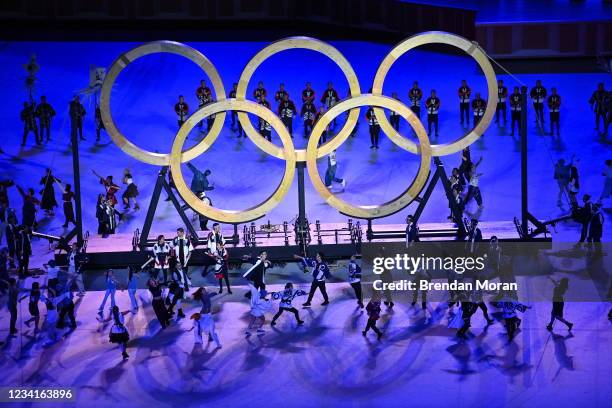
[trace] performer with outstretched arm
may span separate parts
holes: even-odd
[[[315,259],[294,255],[294,258],[301,260],[304,266],[308,266],[313,268],[313,279],[307,301],[302,305],[305,307],[310,307],[312,299],[317,288],[321,291],[324,299],[323,306],[329,304],[329,300],[326,289],[325,282],[326,279],[331,277],[330,271],[328,266],[324,260],[324,256],[322,252],[317,252]]]

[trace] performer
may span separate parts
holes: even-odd
[[[106,235],[106,226],[105,222],[106,212],[106,205],[105,200],[103,194],[98,194],[96,205],[96,218],[98,222],[98,228],[97,233],[102,236]]]
[[[42,145],[42,139],[40,136],[36,122],[35,108],[33,103],[24,102],[24,107],[20,113],[20,119],[24,124],[24,128],[21,146],[25,146],[27,137],[30,132],[34,133],[36,145]]]
[[[18,244],[19,235],[19,231],[17,227],[17,220],[15,215],[12,214],[7,217],[7,223],[5,231],[6,233],[6,238],[9,266],[12,270],[16,267],[15,263],[16,255],[16,251]]]
[[[294,259],[299,259],[305,267],[312,267],[313,269],[312,273],[313,279],[307,300],[303,305],[303,307],[311,307],[311,302],[317,288],[318,288],[323,296],[324,302],[320,305],[324,306],[329,304],[329,300],[326,289],[325,280],[331,276],[328,266],[324,260],[323,252],[317,252],[315,259],[294,255]],[[306,268],[304,272],[307,272]]]
[[[471,295],[475,305],[476,311],[480,308],[486,321],[488,326],[494,323],[494,320],[489,317],[487,305],[484,301],[483,296],[483,289],[479,288],[478,284],[476,283],[484,281],[478,275],[474,279],[475,284],[474,285],[474,289]],[[495,240],[495,244],[497,244],[497,237]]]
[[[515,87],[513,92],[510,96],[511,121],[511,129],[512,127],[511,135],[514,136],[515,125],[518,125],[520,131],[521,116],[522,114],[522,96],[519,91],[519,87]]]
[[[103,320],[103,313],[106,302],[109,296],[111,301],[111,309],[115,307],[116,303],[115,302],[115,294],[117,289],[118,283],[114,276],[113,270],[108,268],[105,278],[106,290],[98,311],[99,320]]]
[[[111,234],[115,234],[117,225],[117,215],[121,220],[122,214],[117,212],[112,201],[107,199],[104,203],[103,221],[104,225],[104,233],[103,238],[107,238]]]
[[[106,194],[105,197],[106,201],[110,202],[113,207],[119,202],[116,197],[116,193],[120,190],[119,186],[114,183],[112,174],[105,178],[101,176],[92,169],[93,174],[98,178],[100,183],[104,186]]]
[[[190,276],[188,272],[188,263],[191,257],[193,249],[194,249],[190,238],[186,237],[184,229],[182,227],[177,229],[177,235],[172,242],[172,248],[175,254],[176,260],[183,272],[182,279],[180,282],[184,287],[185,291],[189,291],[189,286],[191,282]]]
[[[474,218],[471,221],[470,227],[468,232],[467,241],[470,245],[467,245],[467,249],[470,253],[474,254],[474,253],[478,252],[479,243],[483,241],[482,233],[478,226],[478,220]]]
[[[427,290],[421,290],[420,286],[420,282],[424,281],[427,282],[431,282],[432,278],[430,273],[426,269],[420,268],[414,273],[414,281],[416,285],[416,289],[414,290],[412,299],[411,306],[415,306],[418,300],[419,290],[421,293],[421,307],[424,312],[427,308]]]
[[[19,236],[17,248],[18,260],[19,264],[18,273],[20,279],[24,279],[29,271],[29,261],[32,254],[31,237],[31,228],[26,225],[20,228],[19,232]]]
[[[410,108],[416,116],[420,119],[421,102],[423,94],[422,90],[420,89],[417,81],[414,81],[413,86],[410,90],[408,95],[410,102]]]
[[[373,107],[369,107],[365,115],[367,122],[368,120],[371,145],[370,149],[378,149],[379,138],[380,134],[380,126],[377,118],[374,112]]]
[[[147,284],[149,290],[152,296],[152,306],[154,310],[156,316],[162,328],[163,329],[170,325],[170,317],[164,304],[162,297],[162,287],[160,283],[155,279],[151,276]]]
[[[283,96],[279,105],[278,112],[284,125],[285,125],[291,136],[293,139],[292,128],[292,124],[293,118],[297,113],[297,111],[294,102],[289,99],[289,95],[285,92]]]
[[[46,135],[46,141],[49,142],[50,140],[50,132],[51,122],[52,118],[56,115],[56,113],[52,106],[46,101],[46,96],[42,95],[40,102],[37,106],[35,112],[37,118],[38,116],[39,124],[40,140],[42,141],[44,135]]]
[[[23,190],[24,189],[17,184],[17,188],[21,195],[23,199],[22,214],[22,225],[28,226],[33,228],[37,225],[36,218],[36,205],[40,205],[40,201],[34,197],[34,191],[32,188],[28,188],[27,192]]]
[[[199,223],[201,231],[208,231],[208,229],[207,225],[209,220],[206,216],[202,214],[198,214]],[[204,191],[203,191],[198,194],[198,198],[200,198],[205,205],[210,206],[212,207],[212,203],[211,199],[207,196],[206,195]]]
[[[259,118],[258,126],[260,133],[263,137],[269,141],[271,141],[271,132],[272,128],[270,124],[266,121],[261,118]],[[266,99],[265,94],[259,95],[259,104],[265,107],[265,108],[270,109],[270,104]]]
[[[554,321],[558,320],[565,324],[570,332],[574,324],[564,319],[563,315],[564,309],[564,296],[568,289],[569,285],[569,278],[563,278],[558,282],[550,277],[548,278],[553,282],[554,286],[553,297],[553,307],[551,313],[551,318],[549,323],[546,328],[552,332]]]
[[[377,335],[379,341],[384,334],[376,327],[376,321],[380,318],[381,308],[381,296],[379,291],[374,290],[371,298],[366,307],[367,315],[368,313],[368,319],[366,327],[362,332],[363,336],[366,336],[368,331],[372,329]]]
[[[152,278],[157,280],[161,271],[164,278],[164,284],[167,284],[168,280],[168,271],[169,265],[168,261],[169,255],[171,249],[171,245],[165,241],[165,237],[162,235],[157,236],[157,242],[153,245],[154,266]]]
[[[104,123],[102,119],[101,112],[99,105],[98,106],[96,102],[95,110],[95,114],[96,134],[96,143],[100,141],[101,135],[101,131],[104,130],[106,131]]]
[[[125,327],[123,314],[119,310],[118,306],[113,306],[112,309],[113,325],[111,328],[109,335],[109,341],[112,343],[119,344],[122,352],[122,356],[124,360],[129,358],[127,351],[127,344],[129,340],[129,334],[126,327]]]
[[[471,317],[477,310],[476,304],[471,301],[469,294],[465,293],[460,294],[461,304],[461,318],[463,323],[457,332],[457,337],[464,339],[467,339],[467,332],[471,326]]]
[[[37,333],[39,329],[40,315],[38,304],[41,301],[45,302],[46,298],[42,294],[40,290],[38,282],[33,282],[29,295],[24,296],[18,301],[20,302],[26,298],[29,298],[28,308],[31,318],[23,322],[29,327],[31,322],[34,322],[34,333]]]
[[[229,254],[223,243],[218,243],[217,248],[215,270],[214,274],[219,283],[219,294],[223,293],[223,280],[225,280],[226,285],[228,293],[232,295],[232,293],[229,281],[229,268],[228,264]]]
[[[216,333],[214,321],[210,312],[210,300],[208,300],[209,305],[206,312],[194,313],[190,318],[194,320],[192,328],[187,331],[194,331],[194,344],[202,344],[202,334],[207,332],[208,336],[209,342],[214,340],[217,348],[221,348],[222,346],[219,340],[218,334]]]
[[[460,124],[463,125],[465,120],[467,126],[469,126],[469,114],[470,102],[471,90],[466,81],[467,80],[462,80],[461,85],[458,90],[458,93],[460,105]]]
[[[309,136],[314,124],[316,112],[316,109],[314,105],[311,101],[306,101],[302,106],[300,114],[303,120],[304,138],[310,137]]]
[[[62,193],[63,211],[65,219],[63,226],[65,228],[69,227],[69,222],[76,226],[75,216],[74,212],[73,201],[75,195],[72,191],[70,183],[62,186],[60,182],[60,186],[62,189]]]
[[[426,107],[428,115],[428,133],[431,137],[432,131],[432,124],[435,129],[435,137],[438,137],[438,114],[441,104],[440,99],[436,95],[436,91],[432,89],[430,96],[426,101]]]
[[[71,122],[71,137],[78,134],[79,138],[84,141],[85,139],[83,136],[83,119],[86,114],[86,111],[81,103],[78,95],[75,95],[73,99],[69,105],[69,114]]]
[[[124,210],[130,209],[130,199],[134,204],[134,209],[135,211],[140,209],[139,205],[136,200],[136,198],[139,194],[137,185],[133,182],[133,178],[130,170],[126,168],[124,171],[122,182],[126,187],[126,188],[122,195],[122,200],[124,204]]]
[[[593,206],[593,213],[589,225],[587,239],[589,243],[589,250],[592,250],[595,254],[602,255],[602,249],[601,240],[603,233],[603,228],[604,218],[601,212],[601,203],[595,203]]]
[[[196,90],[196,96],[198,100],[198,109],[202,109],[206,105],[212,102],[213,98],[212,99],[212,94],[210,88],[206,84],[205,80],[201,80],[200,85]],[[203,121],[200,121],[198,125],[200,132],[203,126]],[[207,131],[211,130],[209,125]]]
[[[554,178],[557,182],[559,190],[557,198],[557,205],[562,207],[563,203],[562,199],[565,194],[569,194],[569,185],[571,174],[571,168],[573,163],[574,157],[572,159],[569,165],[565,165],[565,159],[561,158],[555,163],[554,172]]]
[[[504,127],[506,126],[507,122],[507,112],[506,101],[508,94],[508,90],[506,86],[504,86],[503,80],[499,79],[498,82],[498,99],[496,108],[496,112],[495,121],[499,126],[499,118],[501,113],[503,119]]]
[[[543,129],[544,125],[544,101],[546,100],[547,92],[545,88],[541,85],[541,80],[536,80],[536,86],[532,88],[530,92],[530,96],[532,99],[536,116],[536,121]]]
[[[270,297],[274,300],[280,300],[279,309],[277,313],[274,316],[271,322],[271,326],[276,326],[276,321],[285,311],[290,312],[294,314],[298,325],[302,325],[304,321],[300,319],[298,310],[292,306],[292,302],[294,298],[298,296],[302,296],[306,295],[306,292],[302,290],[294,290],[291,282],[286,283],[284,291],[280,292],[272,292]]]
[[[172,279],[168,287],[168,292],[165,303],[169,305],[168,310],[168,314],[173,317],[174,313],[174,308],[177,307],[177,321],[185,317],[185,315],[182,309],[182,300],[185,295],[185,291],[182,286],[182,283],[184,279],[184,274],[181,266],[177,263],[177,268],[173,271],[172,275]]]
[[[551,126],[551,135],[554,135],[554,128],[556,124],[556,135],[560,137],[560,115],[561,97],[557,94],[557,90],[554,86],[551,90],[551,94],[548,98],[547,102],[549,110]]]
[[[257,335],[261,336],[265,334],[265,330],[261,329],[265,321],[265,313],[271,311],[272,307],[272,302],[264,297],[268,294],[265,289],[257,290],[256,287],[249,283],[250,294],[251,318],[245,334],[247,338],[251,336],[251,331],[256,328]]]
[[[174,110],[178,117],[178,127],[180,128],[186,120],[189,110],[188,104],[184,101],[184,99],[183,95],[179,95],[179,97],[178,102],[174,105]]]
[[[578,205],[577,196],[580,189],[579,174],[578,170],[577,165],[579,161],[577,158],[576,160],[572,160],[570,167],[570,174],[568,186],[569,196],[570,202],[572,207],[577,207]]]
[[[83,279],[82,269],[83,265],[86,261],[81,250],[76,242],[73,242],[70,249],[67,253],[68,265],[68,272],[69,278],[75,282],[77,286],[78,291],[77,295],[81,297],[85,295],[85,289]]]
[[[328,165],[325,176],[325,185],[328,189],[332,187],[332,182],[341,183],[343,190],[346,186],[346,180],[342,179],[336,177],[337,163],[336,154],[336,150],[333,150],[328,157]]]
[[[361,267],[357,264],[355,255],[351,255],[350,260],[348,264],[348,278],[349,282],[355,293],[356,298],[358,306],[363,309],[364,308],[362,292],[361,279],[362,274],[361,271]]]
[[[474,118],[473,123],[476,127],[484,115],[485,109],[486,111],[486,106],[487,102],[483,99],[482,100],[481,96],[477,91],[475,99],[472,102],[472,106]],[[481,135],[484,136],[484,131]]]
[[[45,176],[42,177],[39,184],[44,186],[41,191],[41,198],[40,206],[44,211],[46,216],[54,216],[54,208],[57,207],[57,202],[55,197],[55,193],[54,184],[57,182],[61,183],[62,181],[53,176],[51,169],[47,167]]]
[[[599,124],[601,118],[605,127],[606,121],[606,105],[605,101],[607,96],[607,93],[604,87],[604,83],[599,83],[596,91],[594,91],[590,99],[589,98],[589,103],[595,114],[595,122],[596,126],[595,128],[599,133],[600,129]]]
[[[193,193],[197,195],[201,192],[211,191],[214,190],[214,184],[209,182],[208,178],[211,174],[211,170],[208,169],[203,172],[196,168],[191,162],[187,163],[187,167],[192,171],[193,175],[190,187]]]
[[[231,129],[234,131],[238,130],[238,138],[242,137],[243,133],[243,130],[239,120],[238,121],[237,111],[232,109],[231,114]],[[233,85],[232,89],[229,94],[229,98],[236,98],[237,90],[237,83],[233,83]]]
[[[18,313],[17,306],[18,300],[19,290],[16,279],[11,277],[5,282],[8,286],[8,298],[6,304],[9,311],[10,317],[10,324],[9,337],[16,337],[18,332],[16,328],[17,314]]]
[[[327,142],[327,136],[330,131],[329,126],[327,126],[322,132],[318,142],[318,146]],[[320,106],[318,111],[316,112],[314,121],[315,125],[319,120],[325,113],[325,106]]]
[[[258,84],[257,88],[254,90],[253,95],[254,99],[259,103],[261,101],[262,95],[264,98],[267,94],[267,92],[262,81],[261,80]]]
[[[136,298],[136,293],[138,286],[138,276],[140,269],[132,266],[128,266],[128,279],[127,286],[128,294],[130,299],[131,307],[131,313],[136,314],[138,310],[138,304]]]
[[[329,110],[332,107],[339,101],[339,97],[337,91],[333,87],[332,82],[328,82],[326,91],[324,91],[320,101],[325,107],[325,110]],[[332,125],[335,129],[336,125],[336,118],[333,118]]]
[[[399,127],[400,115],[396,112],[391,110],[390,115],[390,123],[395,130],[399,132]],[[396,92],[392,92],[392,98],[396,99],[396,100],[400,101],[400,100]]]
[[[306,83],[306,87],[302,92],[302,101],[304,105],[308,102],[312,103],[314,105],[315,96],[315,92],[313,88],[312,90],[311,83],[309,82]]]
[[[262,250],[257,258],[245,256],[244,255],[243,260],[247,262],[253,263],[253,266],[246,271],[242,276],[252,283],[256,290],[260,290],[265,289],[265,275],[267,270],[272,266],[271,262],[267,260],[267,252]],[[249,296],[248,292],[245,296]]]
[[[414,242],[420,242],[419,235],[419,228],[416,223],[413,215],[408,215],[406,218],[406,248],[410,247],[414,245]]]
[[[288,99],[289,94],[288,93],[285,89],[285,87],[284,83],[280,83],[279,89],[275,94],[274,98],[276,103],[280,105],[285,99],[286,96]],[[280,107],[279,105],[279,109],[280,111]]]
[[[55,289],[59,281],[59,273],[60,269],[56,264],[55,260],[51,259],[47,264],[43,264],[43,268],[44,268],[47,274],[47,288]]]
[[[587,238],[589,225],[591,221],[593,213],[593,205],[591,201],[590,202],[591,196],[588,194],[583,194],[583,205],[579,209],[579,218],[582,225],[581,230],[580,238],[577,245],[584,242]]]
[[[479,180],[483,173],[477,173],[477,168],[482,160],[482,156],[478,162],[472,165],[470,172],[468,191],[465,198],[464,203],[465,207],[469,203],[472,198],[474,198],[477,204],[479,209],[483,209],[483,201],[481,191],[479,187]]]

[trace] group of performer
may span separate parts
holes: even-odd
[[[123,204],[123,213],[115,209],[118,204],[117,194],[121,188],[114,182],[112,174],[105,177],[100,175],[94,170],[92,170],[93,174],[99,179],[99,183],[104,187],[104,193],[98,194],[96,204],[96,218],[98,222],[98,234],[103,237],[107,237],[112,234],[115,234],[118,221],[121,221],[126,211],[132,209],[137,212],[140,208],[137,199],[139,192],[130,170],[126,168],[122,178],[122,183],[126,187],[121,197]]]

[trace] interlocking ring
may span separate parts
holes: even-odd
[[[384,217],[395,213],[401,210],[411,203],[421,190],[428,179],[432,150],[427,134],[423,126],[411,109],[395,99],[380,95],[365,94],[342,101],[330,108],[316,123],[311,133],[306,152],[308,173],[314,187],[327,203],[346,215],[364,219],[371,219]],[[419,170],[412,184],[401,194],[389,202],[376,206],[355,206],[337,197],[325,186],[320,177],[317,166],[317,145],[325,128],[339,115],[346,110],[368,105],[386,108],[396,112],[404,118],[411,126],[415,130],[419,143],[417,150],[421,158]],[[414,143],[396,133],[388,136],[393,142],[405,150],[410,151],[409,146],[414,145]]]
[[[361,93],[358,79],[352,67],[348,61],[335,47],[316,39],[308,37],[290,37],[273,43],[258,52],[248,63],[241,74],[236,91],[236,98],[240,100],[245,99],[248,85],[256,69],[268,58],[280,52],[292,49],[306,49],[321,53],[335,62],[344,74],[349,84],[349,88],[353,97]],[[278,158],[284,158],[283,151],[263,137],[256,131],[248,117],[245,113],[239,112],[238,117],[244,131],[259,148],[269,154]],[[355,109],[350,112],[345,124],[337,135],[319,148],[318,157],[323,157],[339,147],[349,136],[356,124],[360,113],[360,109]],[[299,148],[296,152],[298,162],[306,162],[306,150]]]
[[[495,112],[498,90],[495,72],[486,54],[476,43],[459,36],[443,32],[432,31],[419,34],[408,38],[397,45],[389,52],[380,65],[374,79],[372,90],[373,94],[382,94],[384,81],[393,63],[408,51],[422,45],[435,43],[451,45],[462,50],[474,58],[484,73],[487,82],[488,92],[488,98],[485,113],[477,126],[464,136],[449,144],[435,144],[431,146],[433,156],[441,156],[459,152],[477,140],[489,126]],[[392,127],[383,111],[376,107],[374,111],[381,128],[387,136],[397,135],[397,131]],[[409,151],[417,153],[417,145],[408,140]]]
[[[144,56],[157,53],[168,53],[182,56],[197,64],[208,76],[211,80],[217,100],[225,100],[225,90],[221,78],[212,62],[205,56],[193,48],[181,43],[169,41],[156,41],[139,46],[119,56],[113,63],[107,73],[101,89],[100,98],[100,108],[102,121],[108,133],[116,145],[125,153],[142,162],[161,166],[168,165],[170,161],[169,154],[163,154],[147,151],[130,142],[117,128],[112,117],[110,106],[110,96],[112,88],[119,74],[132,62]],[[191,148],[180,154],[182,162],[187,162],[201,155],[208,147],[204,145],[204,140]],[[225,112],[215,117],[214,122],[206,139],[211,136],[210,144],[219,134],[222,129],[225,118]]]
[[[199,213],[209,218],[220,222],[237,224],[247,222],[261,217],[281,202],[291,186],[294,176],[296,164],[296,154],[290,134],[279,117],[271,111],[263,106],[251,101],[232,99],[226,99],[206,105],[191,115],[179,130],[172,146],[170,157],[170,166],[176,188],[187,204]],[[283,158],[286,162],[284,175],[278,186],[271,196],[256,206],[242,211],[233,211],[216,208],[207,205],[192,192],[184,180],[181,167],[181,151],[190,131],[202,120],[208,116],[229,110],[235,110],[254,114],[269,123],[277,132],[283,144]],[[202,140],[201,144],[204,152],[208,149],[217,136],[209,134]]]

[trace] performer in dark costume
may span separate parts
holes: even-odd
[[[7,179],[8,180],[4,180],[0,181],[0,209],[4,209],[5,210],[9,208],[10,208],[10,203],[8,193],[8,188],[14,186],[15,184],[13,180]],[[1,219],[0,219],[0,221],[5,221]]]
[[[112,343],[119,344],[122,352],[122,356],[124,360],[129,358],[127,351],[127,344],[129,340],[129,334],[126,327],[125,327],[123,314],[119,310],[118,306],[113,306],[112,311],[113,325],[111,328],[109,335],[109,341]]]
[[[478,220],[474,218],[471,221],[470,227],[468,232],[466,249],[469,253],[474,254],[478,253],[479,249],[479,243],[483,241],[482,233],[478,226]]]
[[[178,117],[177,124],[178,122],[178,127],[180,128],[185,121],[189,112],[189,108],[187,103],[184,101],[184,97],[181,95],[179,95],[179,99],[177,103],[175,104],[174,109],[175,112]]]
[[[521,321],[517,316],[516,312],[517,310],[523,313],[528,309],[532,307],[520,303],[515,299],[510,297],[506,297],[499,303],[503,311],[502,315],[505,321],[505,324],[508,336],[508,343],[512,342],[515,335],[516,330],[520,327]]]
[[[604,218],[601,212],[601,203],[597,203],[593,205],[593,213],[589,225],[587,239],[589,243],[589,249],[593,251],[595,254],[602,255],[602,250],[601,240],[603,233],[603,228]]]
[[[362,332],[363,336],[366,336],[368,331],[372,329],[377,335],[379,341],[384,334],[376,327],[376,321],[380,318],[381,308],[381,297],[380,292],[375,290],[372,295],[372,297],[366,306],[366,310],[368,315],[368,319],[366,327]]]
[[[364,308],[362,291],[361,280],[362,273],[361,272],[361,267],[357,264],[355,255],[352,255],[348,264],[348,278],[349,282],[355,293],[355,296],[357,300],[357,303],[360,308]]]
[[[606,121],[606,106],[605,101],[607,93],[604,87],[604,83],[599,83],[596,91],[594,91],[590,99],[589,98],[589,103],[595,114],[595,128],[599,133],[600,129],[599,124],[601,119],[605,127]]]
[[[420,119],[421,103],[423,95],[422,91],[419,87],[417,81],[414,81],[413,86],[410,90],[408,94],[410,102],[410,108],[416,116]]]
[[[86,111],[81,103],[78,95],[75,95],[73,99],[69,105],[69,114],[71,122],[71,136],[78,134],[80,140],[86,140],[83,136],[83,119],[86,114]]]
[[[209,220],[206,216],[202,214],[198,214],[198,218],[199,222],[200,230],[204,231],[208,231],[208,229],[207,225]],[[205,192],[201,192],[198,194],[198,198],[200,198],[205,205],[210,206],[214,206],[211,200],[208,196],[207,197]]]
[[[103,218],[105,226],[105,235],[102,236],[105,238],[110,234],[115,234],[117,225],[117,216],[122,217],[122,214],[117,211],[116,210],[111,200],[106,200],[105,203]]]
[[[19,264],[18,272],[20,279],[24,279],[29,271],[29,261],[32,254],[31,237],[31,230],[29,226],[22,226],[19,230],[19,235],[17,247],[17,251]]]
[[[260,133],[263,137],[269,141],[271,141],[271,134],[272,128],[270,124],[266,121],[261,118],[259,118],[258,128]],[[263,106],[268,109],[270,109],[270,103],[266,99],[265,94],[261,94],[259,98],[259,104]]]
[[[412,246],[414,242],[420,242],[419,235],[419,228],[415,221],[413,215],[408,215],[406,218],[406,247]]]
[[[63,225],[64,229],[68,227],[69,223],[76,225],[74,210],[73,205],[73,200],[75,196],[71,189],[71,185],[67,183],[63,190],[62,196],[63,206],[63,210],[65,218],[65,221]]]
[[[172,248],[176,257],[176,261],[181,267],[183,273],[180,277],[184,278],[180,282],[184,287],[186,292],[189,290],[190,280],[190,276],[188,272],[188,265],[193,249],[194,249],[190,238],[186,236],[183,228],[177,228],[177,235],[172,242]]]
[[[313,278],[307,301],[303,305],[303,307],[310,307],[312,299],[318,287],[325,301],[320,305],[324,306],[329,304],[329,298],[326,289],[325,280],[331,276],[327,263],[324,261],[324,257],[321,252],[317,252],[315,259],[294,255],[294,259],[300,259],[304,266],[313,268],[312,274]],[[306,268],[304,272],[308,272]]]
[[[438,137],[438,126],[439,120],[438,115],[441,103],[439,98],[436,95],[436,91],[432,89],[430,97],[426,101],[426,107],[428,115],[428,133],[431,137],[432,133],[432,125],[434,126],[435,132],[435,137]]]
[[[549,279],[553,282],[554,286],[553,297],[553,305],[551,313],[551,318],[549,323],[546,328],[550,331],[552,331],[554,322],[556,320],[563,322],[567,326],[568,330],[571,330],[574,324],[564,319],[563,312],[564,314],[564,296],[568,289],[569,285],[569,278],[563,278],[558,282],[553,279],[549,277]]]
[[[333,150],[328,156],[328,166],[326,170],[325,177],[325,186],[331,189],[333,181],[342,185],[343,190],[346,186],[346,180],[336,177],[337,165],[337,161],[336,150]]]
[[[554,86],[551,90],[551,94],[548,98],[547,102],[549,110],[551,131],[550,130],[551,135],[554,135],[554,129],[556,124],[556,135],[560,137],[560,115],[561,97],[557,94],[557,90]]]
[[[10,327],[9,336],[14,337],[16,336],[18,332],[16,328],[17,316],[18,311],[17,306],[18,302],[19,288],[16,279],[11,277],[6,281],[2,281],[8,285],[8,298],[6,304],[10,314]]]
[[[329,110],[332,107],[339,101],[339,97],[337,91],[333,87],[332,82],[328,82],[328,88],[324,91],[320,101],[325,107],[325,110]],[[336,123],[336,118],[333,118],[332,125],[335,129]]]
[[[397,112],[391,110],[390,114],[389,119],[390,117],[390,123],[395,130],[399,132],[400,116]],[[400,101],[400,100],[396,92],[392,92],[392,98],[396,99],[396,100]]]
[[[530,96],[532,99],[536,116],[536,122],[544,129],[544,103],[546,99],[547,93],[546,89],[542,85],[540,80],[536,80],[536,86],[532,88],[530,92]]]
[[[369,125],[369,131],[370,135],[371,145],[370,149],[378,149],[379,147],[380,126],[377,118],[374,112],[373,107],[369,107],[367,111],[365,116],[367,121]]]
[[[12,213],[7,216],[7,223],[5,231],[6,233],[6,240],[8,252],[9,262],[9,266],[12,270],[16,267],[15,263],[17,246],[19,237],[18,236],[19,233],[17,225],[17,217]]]
[[[26,193],[18,184],[17,188],[21,195],[23,199],[22,216],[22,225],[24,225],[33,228],[36,226],[36,205],[40,205],[40,201],[34,196],[34,190],[31,188],[29,188]]]
[[[271,299],[276,300],[280,299],[279,310],[274,316],[271,322],[271,326],[276,326],[276,321],[285,311],[290,312],[294,314],[298,325],[302,325],[304,321],[300,319],[298,310],[292,306],[292,301],[298,296],[302,296],[306,295],[306,292],[302,290],[293,290],[293,284],[289,282],[290,283],[286,283],[285,288],[282,292],[271,292]]]
[[[44,211],[46,216],[54,216],[54,208],[58,206],[55,196],[55,192],[54,185],[56,182],[59,183],[62,181],[53,176],[51,169],[47,167],[45,176],[42,177],[39,184],[43,185],[41,192],[41,201],[40,206]]]
[[[223,280],[225,280],[226,285],[228,293],[232,295],[232,293],[229,281],[229,266],[228,264],[229,254],[223,243],[218,243],[217,245],[216,262],[214,274],[219,283],[219,294],[223,293]]]
[[[522,96],[520,92],[518,87],[515,87],[513,92],[510,97],[511,121],[511,134],[513,137],[515,129],[516,124],[520,130],[521,117],[522,113]]]
[[[37,333],[39,329],[40,317],[40,313],[38,303],[41,301],[45,302],[46,298],[42,294],[38,282],[33,282],[29,295],[26,295],[19,299],[19,303],[26,298],[29,298],[28,306],[28,310],[30,314],[31,318],[23,322],[29,327],[31,322],[34,322],[34,333]]]
[[[103,194],[99,194],[97,198],[96,209],[96,218],[98,222],[98,229],[97,231],[98,235],[105,235],[105,220],[104,222],[106,206]]]
[[[279,105],[278,112],[279,116],[280,116],[283,123],[285,125],[291,136],[293,139],[293,135],[292,133],[293,129],[292,124],[293,118],[297,113],[297,111],[294,102],[289,99],[289,95],[285,92],[281,101]]]
[[[279,90],[275,93],[274,98],[275,102],[280,105],[285,99],[285,96],[289,96],[288,92],[286,91],[284,83],[280,83]]]
[[[315,92],[314,89],[312,89],[310,81],[306,83],[306,87],[302,92],[302,100],[303,104],[307,104],[305,103],[310,102],[314,105],[315,96]]]
[[[258,84],[257,88],[253,91],[253,96],[255,100],[259,103],[261,100],[262,95],[263,97],[267,96],[267,92],[262,81],[261,80]]]
[[[300,114],[303,120],[304,138],[309,137],[313,127],[316,113],[316,109],[314,105],[311,101],[307,101],[302,106]]]
[[[200,80],[200,86],[196,90],[196,96],[198,100],[198,109],[202,109],[206,105],[207,105],[213,101],[212,94],[210,89],[204,80]],[[200,121],[198,126],[201,132],[203,125],[203,121]],[[207,131],[210,131],[210,127],[207,123]]]
[[[100,107],[96,103],[95,110],[95,114],[96,134],[96,142],[99,142],[101,137],[101,131],[104,130],[106,131],[104,123],[102,120]]]
[[[465,293],[461,293],[460,297],[461,305],[461,317],[463,321],[463,325],[457,332],[457,337],[465,339],[467,338],[467,332],[471,326],[471,318],[473,314],[477,311],[477,307],[475,303],[470,300],[469,294]]]
[[[231,113],[231,129],[234,131],[238,131],[238,138],[242,137],[243,133],[242,125],[240,123],[238,119],[237,112],[236,110],[232,110]],[[237,90],[237,83],[234,83],[232,89],[229,94],[229,98],[236,98]]]
[[[476,93],[475,99],[472,102],[472,108],[474,117],[473,120],[473,125],[476,127],[484,115],[486,108],[486,104],[487,104],[486,100],[482,99],[480,93]],[[484,131],[481,135],[484,136]]]
[[[166,328],[170,323],[170,316],[164,304],[164,301],[162,297],[162,287],[160,283],[154,278],[150,278],[147,285],[150,292],[152,296],[152,306],[162,329]]]
[[[265,276],[266,272],[272,265],[267,259],[267,252],[262,250],[257,258],[253,257],[248,257],[246,254],[243,258],[243,261],[253,263],[253,266],[246,271],[242,276],[251,282],[256,289],[260,291],[265,288]],[[245,294],[248,298],[249,293]]]
[[[139,194],[137,185],[134,182],[130,170],[126,168],[124,171],[124,175],[122,181],[122,183],[126,185],[126,188],[122,195],[122,200],[124,204],[124,209],[126,210],[130,208],[130,199],[134,204],[134,210],[139,210],[140,208],[136,198]]]
[[[328,125],[322,132],[320,137],[318,143],[319,146],[327,142],[327,136],[329,132],[330,134],[330,128]],[[325,113],[325,106],[320,106],[318,111],[316,112],[315,117],[314,123],[316,124],[319,120]]]
[[[424,281],[427,282],[431,282],[432,278],[430,273],[426,269],[420,268],[414,273],[414,281],[416,285],[416,289],[414,290],[412,299],[411,306],[415,306],[418,300],[418,295],[421,291],[421,306],[422,310],[427,310],[427,290],[422,290],[420,287],[420,282]]]
[[[496,112],[495,121],[499,126],[500,120],[500,113],[502,116],[504,127],[505,127],[507,123],[507,109],[506,100],[508,96],[508,91],[507,87],[503,85],[503,80],[498,80],[498,98],[496,108]]]
[[[52,118],[56,115],[56,113],[52,106],[48,103],[45,96],[41,96],[40,102],[36,108],[35,112],[37,117],[38,117],[39,123],[40,140],[42,141],[43,138],[46,134],[46,141],[49,142],[50,140],[50,132],[51,122]]]
[[[189,162],[187,166],[193,174],[192,180],[190,186],[190,188],[194,194],[198,195],[199,193],[214,190],[214,185],[208,182],[208,177],[212,172],[208,169],[203,172],[201,171],[191,163]]]
[[[469,126],[469,113],[470,103],[471,89],[467,84],[466,80],[462,80],[461,85],[458,90],[459,101],[460,103],[460,124],[463,125],[465,120],[467,126]]]
[[[21,121],[24,123],[24,128],[21,146],[25,146],[26,142],[27,136],[30,132],[34,133],[35,137],[35,141],[37,145],[41,145],[42,139],[38,131],[38,127],[36,123],[35,107],[33,103],[24,102],[24,107],[20,114]]]
[[[155,261],[152,278],[158,279],[160,270],[163,274],[164,280],[165,285],[168,281],[169,258],[171,249],[171,245],[165,241],[165,237],[162,235],[157,236],[157,241],[154,245],[152,250]]]
[[[470,176],[470,172],[473,165],[471,158],[471,151],[469,146],[467,146],[462,150],[461,162],[459,166],[459,173],[463,181],[459,183],[464,186],[469,183]]]

